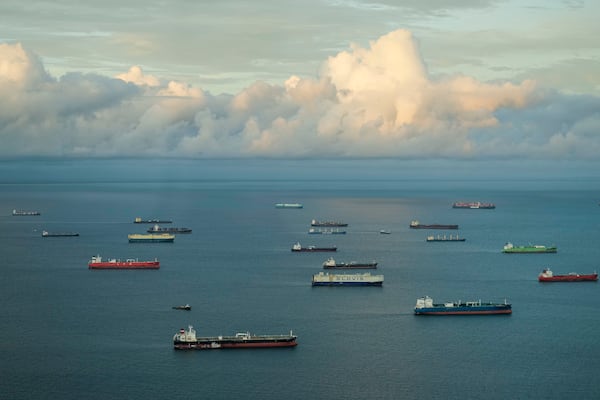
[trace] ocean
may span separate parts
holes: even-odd
[[[355,176],[340,170],[330,176],[289,174],[297,165],[270,169],[268,162],[239,171],[225,163],[159,162],[148,170],[135,160],[88,163],[7,162],[0,166],[4,178],[0,179],[0,392],[5,399],[168,399],[177,398],[228,399],[598,399],[600,392],[596,379],[600,366],[600,350],[595,344],[600,327],[600,288],[596,282],[540,284],[536,276],[549,266],[555,272],[591,272],[599,270],[600,182],[590,177],[462,179],[399,176],[389,173],[377,180],[376,168]],[[296,333],[299,342],[296,348],[198,351],[174,351],[172,335],[192,324],[199,335],[226,335],[247,331],[258,334]],[[311,277],[331,254],[339,261],[378,261],[378,272],[385,276],[383,287],[311,287]],[[510,301],[514,312],[508,316],[426,317],[413,315],[416,298],[428,295],[438,302],[459,300]],[[127,233],[141,233],[151,225],[133,224],[134,217],[172,219],[172,226],[192,228],[192,234],[177,236],[174,243],[127,243]],[[89,271],[87,261],[98,254],[104,257],[160,259],[160,270]],[[414,219],[427,223],[459,224],[464,243],[426,243],[426,235],[457,232],[408,229]],[[500,252],[508,241],[517,244],[556,244],[557,254],[511,255]],[[311,219],[347,221],[347,235],[308,235]],[[337,245],[338,253],[293,253],[289,250],[296,241],[304,245]],[[495,210],[452,209],[454,201],[494,202]],[[80,237],[41,238],[43,230],[80,232]],[[12,209],[39,210],[41,216],[13,217]],[[303,203],[303,209],[275,209],[278,202]],[[172,305],[191,304],[192,311],[172,310]]]

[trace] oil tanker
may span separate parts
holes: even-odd
[[[130,243],[147,242],[174,242],[175,235],[168,233],[161,233],[157,234],[128,234],[128,240]]]
[[[458,229],[458,225],[452,224],[421,224],[418,220],[414,220],[410,223],[409,227],[413,229]]]
[[[375,269],[378,263],[374,261],[372,262],[360,262],[352,261],[347,263],[345,262],[336,262],[334,258],[331,257],[323,263],[323,268],[326,269]]]
[[[299,242],[293,245],[291,249],[292,252],[334,252],[338,251],[336,246],[326,247],[319,247],[312,245],[303,248]]]
[[[509,242],[504,245],[502,252],[511,254],[516,253],[526,254],[547,253],[557,253],[557,246],[534,245],[520,246],[516,246]]]
[[[178,350],[197,349],[195,350],[216,349],[228,349],[261,348],[292,347],[297,346],[296,337],[291,330],[289,334],[279,335],[252,335],[248,332],[237,333],[233,336],[219,336],[197,337],[194,328],[190,325],[187,331],[183,328],[177,333],[173,337],[174,348]]]
[[[101,256],[97,255],[92,257],[88,264],[89,269],[158,269],[160,266],[160,262],[156,259],[148,261],[140,261],[137,259],[127,259],[124,261],[117,259],[112,258],[112,259],[103,260]]]
[[[590,281],[598,281],[598,274],[595,272],[591,274],[580,274],[573,272],[567,274],[563,274],[555,275],[549,268],[545,268],[538,276],[538,280],[541,282],[567,282]]]
[[[431,297],[426,296],[418,299],[414,311],[415,315],[485,315],[508,314],[512,314],[512,306],[505,299],[504,303],[482,302],[482,300],[462,302],[463,301],[440,303],[438,304],[434,303]]]

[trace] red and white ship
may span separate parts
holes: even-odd
[[[598,281],[598,274],[595,272],[591,274],[580,274],[572,272],[568,274],[560,275],[554,275],[552,271],[548,268],[546,268],[538,275],[538,280],[541,282],[565,282],[588,281]]]
[[[92,257],[88,264],[90,269],[158,269],[160,266],[160,262],[156,259],[148,261],[140,261],[137,259],[127,259],[123,261],[119,259],[108,259],[104,261],[100,255]]]

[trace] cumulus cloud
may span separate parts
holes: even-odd
[[[76,157],[80,156],[227,157],[385,157],[414,158],[428,157],[473,158],[535,157],[540,158],[594,158],[600,149],[598,134],[600,99],[592,96],[574,96],[538,88],[533,80],[518,82],[481,82],[469,76],[434,77],[429,74],[416,42],[409,31],[397,30],[372,41],[367,48],[356,45],[325,60],[318,76],[305,78],[293,75],[279,86],[258,81],[236,94],[215,95],[184,83],[146,75],[138,65],[113,78],[90,74],[70,73],[57,79],[49,76],[39,58],[19,44],[0,44],[0,96],[7,101],[0,110],[0,157],[37,156]]]

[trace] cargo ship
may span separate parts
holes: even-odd
[[[165,233],[182,234],[191,233],[192,229],[184,227],[160,227],[159,225],[155,224],[153,227],[148,229],[147,232],[150,233]]]
[[[164,223],[162,224],[168,223],[172,223],[172,221],[170,220],[153,219],[143,220],[142,218],[138,217],[137,216],[134,220],[134,223],[139,224],[157,224]]]
[[[382,286],[384,279],[384,275],[371,275],[370,273],[354,274],[339,274],[319,272],[319,273],[313,275],[312,280],[312,286]]]
[[[189,304],[185,304],[185,305],[174,306],[171,308],[178,310],[184,310],[189,311],[191,310],[191,306]]]
[[[158,234],[128,234],[128,240],[130,243],[143,242],[173,242],[175,238],[175,235],[167,233],[162,233]]]
[[[233,349],[256,348],[264,348],[293,347],[297,345],[296,341],[297,337],[291,330],[289,334],[279,335],[252,335],[248,332],[237,333],[233,336],[219,336],[197,337],[194,328],[190,325],[187,331],[183,328],[177,333],[173,337],[174,348],[178,350],[197,349],[197,350],[214,349]]]
[[[474,202],[455,202],[452,207],[455,208],[477,209],[495,209],[496,206],[492,203]]]
[[[331,257],[323,263],[323,268],[326,269],[373,269],[377,268],[378,263],[374,261],[372,262],[360,262],[352,261],[348,263],[344,262],[336,262],[334,258]]]
[[[435,236],[431,235],[426,238],[426,241],[429,242],[463,242],[467,239],[461,238],[457,235],[455,236],[449,235],[449,237],[448,238],[445,234],[444,236],[439,235]]]
[[[509,242],[504,245],[502,252],[505,253],[522,253],[526,254],[545,253],[557,253],[557,246],[534,245],[520,246],[515,246]]]
[[[300,243],[299,242],[295,244],[294,244],[291,249],[292,252],[335,252],[337,251],[337,247],[333,246],[334,247],[318,247],[313,245],[305,247],[302,247]]]
[[[512,306],[505,299],[504,303],[498,303],[475,301],[462,302],[462,301],[442,303],[433,303],[432,298],[427,296],[417,299],[416,305],[414,311],[415,315],[487,315],[508,314],[512,314]]]
[[[42,237],[70,237],[79,236],[79,233],[75,232],[49,232],[44,230],[43,232],[42,230]]]
[[[158,269],[160,266],[160,262],[156,259],[148,261],[140,261],[137,259],[127,259],[123,261],[119,259],[107,259],[105,262],[100,255],[92,257],[88,264],[89,269]]]
[[[541,282],[567,282],[590,281],[598,281],[598,274],[595,272],[591,274],[580,274],[573,272],[566,274],[558,275],[554,275],[552,271],[548,268],[546,268],[538,275],[538,280]]]
[[[310,228],[308,232],[310,234],[346,234],[345,230],[334,229]]]
[[[415,220],[410,222],[410,228],[415,229],[458,229],[458,225],[450,224],[421,224],[419,221]]]
[[[275,208],[284,209],[290,208],[291,209],[302,209],[303,207],[304,206],[300,203],[277,203],[276,205],[275,203]]]
[[[347,227],[348,225],[349,224],[337,221],[320,221],[313,219],[311,222],[311,226],[314,227]]]
[[[31,211],[19,210],[13,209],[12,214],[14,216],[38,216],[42,214],[38,211]]]

